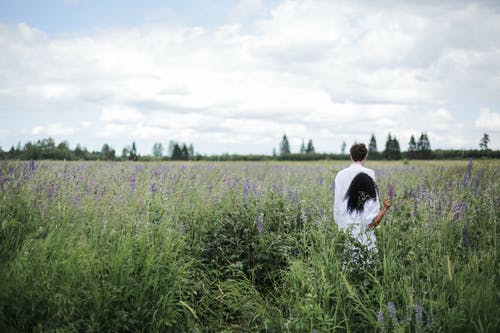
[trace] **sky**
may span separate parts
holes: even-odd
[[[67,141],[73,150],[77,144],[99,152],[105,142],[121,154],[122,148],[135,142],[140,155],[152,154],[153,143],[160,142],[166,149],[171,141],[192,144],[196,152],[205,155],[225,153],[250,154],[271,154],[286,133],[292,152],[298,152],[302,141],[312,140],[317,152],[340,153],[342,143],[369,142],[371,135],[375,135],[379,151],[383,150],[389,133],[397,138],[403,151],[407,149],[410,137],[427,133],[432,149],[477,149],[484,132],[490,136],[489,148],[500,149],[500,1],[476,1],[454,0],[431,1],[243,0],[165,0],[0,0],[0,147],[5,151],[18,144],[52,137],[56,142]]]

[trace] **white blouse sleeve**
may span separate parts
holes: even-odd
[[[362,223],[365,225],[369,225],[378,214],[380,210],[379,204],[378,200],[369,200],[365,202],[365,206],[362,215]]]

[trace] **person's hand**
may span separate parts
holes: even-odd
[[[384,207],[388,209],[391,205],[391,200],[387,198],[387,200],[386,198],[383,202]]]

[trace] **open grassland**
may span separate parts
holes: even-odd
[[[393,206],[377,230],[378,254],[370,261],[352,260],[353,256],[362,257],[367,253],[352,253],[349,239],[337,229],[333,220],[333,180],[336,172],[349,162],[255,163],[9,162],[0,163],[0,331],[26,332],[384,332],[500,332],[499,303],[498,223],[500,200],[500,162],[476,160],[455,162],[369,162],[366,166],[375,169],[381,198],[393,193]]]

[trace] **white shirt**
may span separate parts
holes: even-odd
[[[375,182],[375,175],[374,171],[361,165],[360,163],[353,163],[348,167],[338,172],[335,178],[334,191],[334,219],[339,228],[343,230],[349,230],[352,236],[370,249],[375,249],[375,236],[373,230],[369,229],[368,226],[378,214],[380,209],[379,197],[377,192],[376,200],[367,200],[361,213],[355,211],[350,214],[347,209],[347,200],[345,196],[352,181],[355,176],[362,172],[368,174]]]

